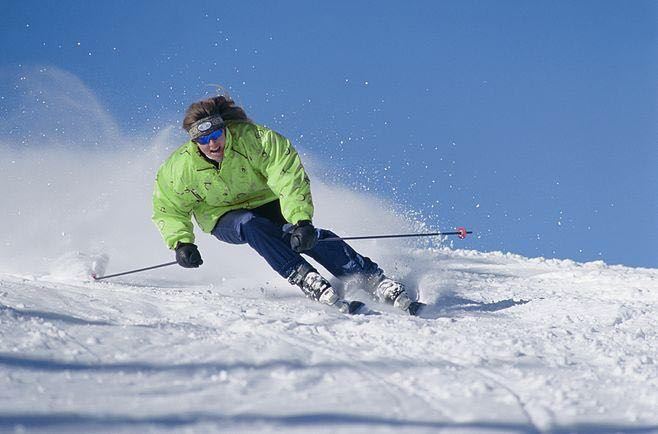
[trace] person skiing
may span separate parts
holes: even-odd
[[[227,243],[249,245],[280,275],[299,288],[309,297],[327,305],[334,305],[345,311],[353,311],[331,285],[300,253],[307,254],[340,280],[353,281],[381,301],[398,307],[413,314],[414,306],[401,283],[388,277],[376,263],[358,253],[343,240],[318,242],[322,239],[337,237],[331,230],[315,228],[312,222],[314,209],[309,179],[298,154],[288,139],[274,131],[253,122],[229,96],[217,96],[192,103],[185,112],[182,126],[191,139],[175,151],[158,169],[153,196],[153,219],[167,246],[175,251],[176,260],[181,267],[196,268],[204,263],[196,245],[191,215],[202,230]]]

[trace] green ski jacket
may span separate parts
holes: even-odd
[[[169,249],[174,249],[179,242],[193,243],[195,239],[191,218],[192,214],[203,232],[210,233],[223,214],[236,209],[251,209],[279,199],[283,216],[293,225],[301,220],[312,220],[314,210],[311,196],[310,181],[303,167],[298,154],[287,138],[265,127],[247,122],[226,122],[226,140],[223,160],[218,168],[203,156],[195,143],[190,141],[174,151],[158,170],[153,197],[153,219]]]

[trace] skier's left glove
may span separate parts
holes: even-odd
[[[292,227],[291,232],[290,244],[293,251],[300,253],[314,248],[318,240],[317,232],[311,221],[307,220],[300,221]]]

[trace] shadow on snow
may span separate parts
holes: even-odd
[[[167,364],[158,364],[138,361],[117,363],[70,361],[20,356],[0,352],[0,366],[29,370],[46,371],[91,371],[102,374],[119,372],[128,373],[193,373],[199,371],[205,371],[218,372],[224,370],[228,371],[237,369],[252,370],[261,369],[265,370],[281,368],[294,370],[313,369],[340,369],[349,368],[350,366],[340,362],[325,362],[310,364],[295,360],[271,360],[260,363],[244,362],[239,361],[231,363],[211,362]],[[367,366],[371,368],[388,368],[425,367],[426,363],[416,363],[405,360],[384,359],[379,361],[366,361],[360,362],[360,366]],[[438,366],[438,362],[432,366]]]
[[[0,304],[0,313],[7,313],[11,316],[48,321],[60,321],[68,324],[77,325],[90,325],[111,326],[117,324],[105,321],[91,320],[79,318],[74,316],[45,311],[16,309],[11,307]]]
[[[243,425],[266,424],[285,427],[307,427],[311,429],[315,426],[368,426],[372,427],[383,426],[400,428],[461,429],[491,430],[520,433],[538,433],[537,428],[526,423],[476,421],[472,422],[431,421],[404,419],[397,419],[371,415],[362,415],[346,413],[315,413],[284,415],[272,415],[253,413],[230,415],[203,413],[168,414],[143,417],[134,417],[126,415],[102,415],[67,413],[40,414],[36,413],[0,413],[0,427],[17,427],[32,428],[47,427],[94,428],[123,427],[146,425],[177,427],[202,423],[211,423],[219,425]],[[556,426],[546,432],[559,434],[566,433],[649,433],[658,429],[658,425],[646,426],[591,424],[584,423],[568,426]]]
[[[516,306],[525,304],[530,302],[530,300],[520,300],[506,299],[488,303],[469,299],[462,296],[449,293],[440,296],[436,301],[429,303],[421,312],[421,318],[434,319],[444,317],[451,317],[467,313],[488,312],[496,312]]]

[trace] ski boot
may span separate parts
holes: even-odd
[[[321,303],[337,307],[342,312],[351,314],[356,312],[364,306],[363,302],[342,300],[339,295],[329,282],[307,263],[302,263],[288,276],[288,281],[292,284],[300,287],[306,296]]]
[[[411,315],[418,315],[420,310],[425,304],[415,301],[410,299],[403,284],[386,276],[383,273],[379,275],[371,289],[372,294],[382,302],[393,305],[395,307],[407,312]]]

